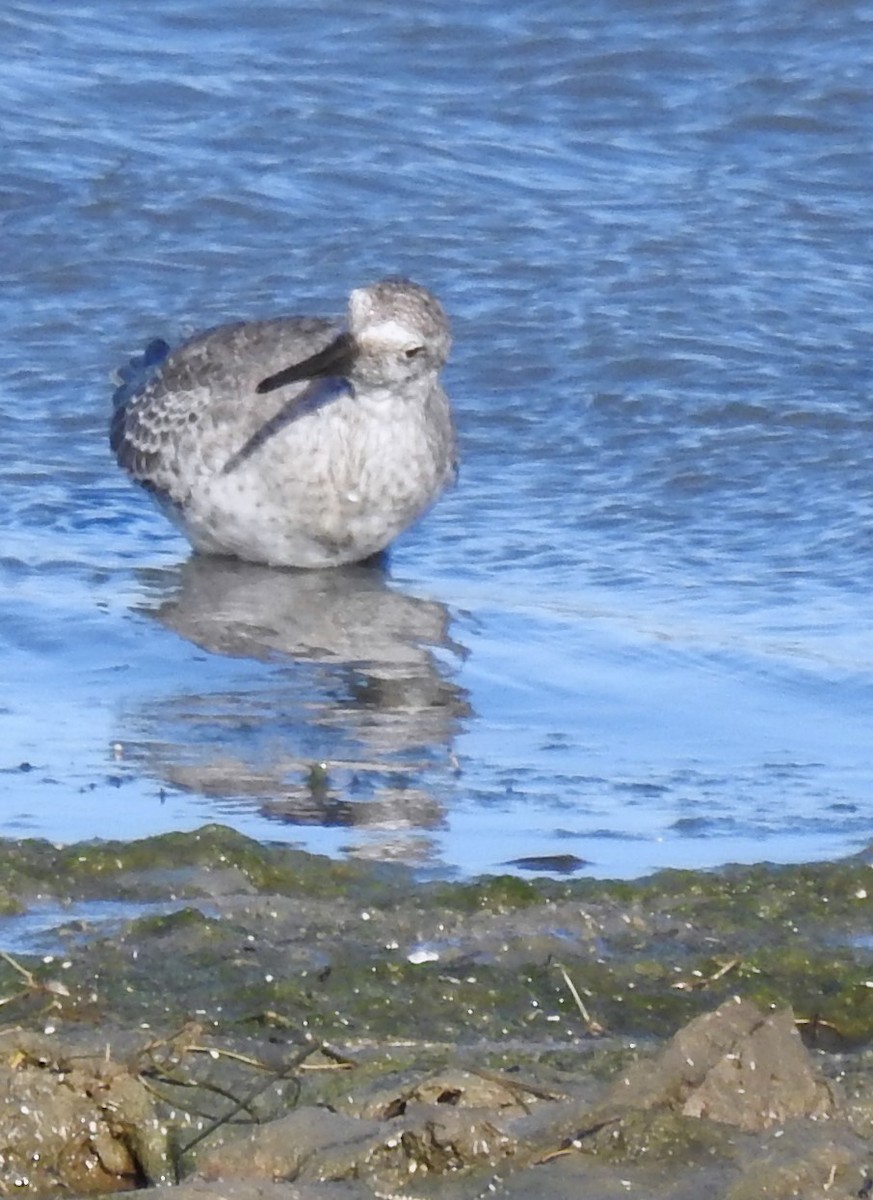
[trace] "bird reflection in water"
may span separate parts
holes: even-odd
[[[240,802],[253,803],[267,819],[295,825],[347,826],[368,832],[352,854],[426,862],[435,856],[433,833],[445,825],[445,803],[456,773],[452,743],[469,709],[465,692],[451,678],[465,651],[449,637],[450,614],[442,603],[409,596],[390,586],[378,564],[309,572],[279,571],[226,559],[195,556],[174,572],[151,572],[146,583],[155,602],[145,610],[165,626],[212,654],[270,664],[266,670],[233,670],[218,690],[181,693],[143,704],[123,741],[126,752],[172,786],[206,796],[231,824]]]

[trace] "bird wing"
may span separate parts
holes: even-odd
[[[263,378],[297,360],[303,360],[329,343],[341,329],[337,322],[321,318],[287,317],[220,326],[191,338],[172,350],[159,338],[117,372],[109,441],[120,465],[145,486],[176,499],[184,471],[179,459],[194,438],[204,447],[224,445],[224,454],[214,469],[232,469],[297,415],[322,405],[341,393],[341,388],[300,383],[273,397],[258,395],[255,388]]]

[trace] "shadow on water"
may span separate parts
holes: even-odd
[[[451,678],[466,651],[451,639],[449,612],[443,604],[402,593],[391,586],[381,565],[371,565],[320,572],[281,571],[222,559],[194,556],[170,575],[152,573],[143,580],[155,600],[142,611],[212,656],[248,661],[208,690],[192,690],[187,683],[173,695],[145,703],[133,719],[138,745],[124,744],[145,769],[171,786],[217,801],[252,806],[269,821],[292,825],[354,828],[372,835],[375,843],[352,848],[354,853],[419,861],[435,853],[427,832],[443,828],[455,774],[453,742],[470,711],[466,693]]]

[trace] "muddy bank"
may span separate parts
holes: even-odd
[[[47,906],[88,904],[89,919],[75,917],[51,933],[44,953],[0,960],[0,990],[5,1026],[0,1043],[0,1194],[52,1195],[176,1185],[173,1196],[398,1196],[561,1195],[675,1197],[873,1196],[873,880],[866,859],[814,866],[664,873],[638,883],[523,881],[507,876],[461,885],[416,883],[405,872],[331,862],[211,826],[193,834],[59,849],[40,841],[0,842],[0,907],[11,917]],[[129,903],[131,916],[108,927],[98,920],[101,902]]]

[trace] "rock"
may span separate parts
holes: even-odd
[[[843,1129],[836,1129],[831,1137],[823,1127],[810,1136],[809,1122],[796,1122],[777,1140],[773,1140],[754,1158],[744,1161],[742,1177],[728,1189],[724,1200],[854,1200],[869,1193],[864,1191],[869,1160],[869,1147]]]
[[[151,1095],[125,1064],[112,1060],[65,1054],[55,1040],[12,1030],[0,1036],[0,1129],[3,1138],[0,1153],[0,1193],[5,1194],[4,1181],[8,1181],[17,1191],[31,1194],[62,1189],[71,1195],[139,1187],[144,1180],[158,1182],[169,1177],[166,1150],[166,1129],[156,1114]]]
[[[363,1187],[353,1184],[293,1184],[261,1180],[208,1181],[203,1179],[193,1179],[174,1186],[161,1186],[144,1193],[145,1200],[372,1200],[372,1193]],[[112,1196],[103,1200],[113,1200]]]
[[[402,1188],[403,1182],[413,1176],[444,1176],[495,1163],[516,1153],[519,1142],[497,1123],[498,1116],[494,1111],[421,1104],[409,1106],[404,1116],[386,1124],[384,1137],[373,1148],[367,1159],[367,1172],[378,1179],[381,1190]]]
[[[259,1126],[242,1128],[224,1127],[220,1134],[195,1152],[195,1173],[204,1180],[295,1179],[305,1170],[309,1178],[340,1178],[353,1172],[351,1165],[366,1157],[375,1142],[384,1132],[384,1123],[357,1119],[314,1106],[298,1108],[287,1116]]]
[[[512,1114],[525,1113],[536,1095],[542,1096],[545,1089],[526,1090],[523,1081],[453,1068],[432,1072],[412,1072],[389,1083],[379,1080],[354,1095],[335,1101],[338,1108],[352,1115],[384,1120],[404,1114],[412,1104],[465,1108],[491,1109]]]
[[[283,1118],[243,1130],[227,1130],[195,1154],[195,1174],[205,1181],[253,1179],[308,1181],[333,1181],[362,1178],[378,1179],[384,1190],[401,1186],[411,1176],[441,1175],[496,1161],[516,1151],[516,1141],[494,1123],[494,1111],[457,1108],[449,1105],[410,1104],[403,1116],[381,1121],[354,1118],[315,1107],[300,1108]]]
[[[623,1074],[611,1090],[608,1100],[638,1108],[669,1106],[686,1116],[711,1119],[750,1131],[763,1130],[795,1117],[819,1118],[833,1113],[833,1097],[827,1085],[816,1075],[795,1026],[794,1018],[789,1008],[766,1016],[751,1002],[733,999],[711,1012],[695,1019],[678,1032],[656,1060],[638,1062]]]

